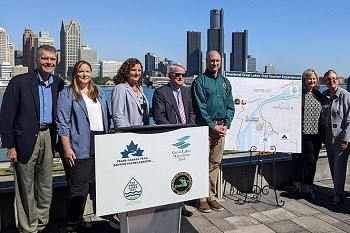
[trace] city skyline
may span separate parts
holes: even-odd
[[[15,49],[22,50],[21,40],[24,29],[30,25],[30,29],[36,34],[40,31],[50,31],[50,37],[55,38],[55,48],[60,49],[59,37],[60,29],[62,20],[74,20],[80,23],[83,34],[82,43],[98,51],[98,59],[123,61],[130,57],[135,57],[144,62],[144,55],[149,52],[154,52],[162,60],[166,58],[186,65],[186,43],[187,31],[195,31],[202,32],[202,48],[204,60],[207,44],[207,30],[210,26],[210,10],[224,8],[225,50],[227,61],[231,50],[232,32],[249,30],[249,49],[248,54],[257,59],[257,72],[263,72],[266,65],[271,64],[275,66],[277,73],[300,74],[307,68],[316,69],[321,76],[329,69],[335,69],[339,75],[348,77],[350,73],[350,63],[347,57],[350,47],[348,39],[350,35],[350,23],[347,17],[347,10],[350,6],[350,2],[344,0],[326,1],[310,0],[306,2],[301,0],[289,1],[283,1],[273,0],[261,2],[250,0],[238,0],[234,1],[224,0],[204,0],[199,3],[195,1],[134,1],[133,3],[125,1],[104,1],[97,4],[79,1],[74,2],[63,0],[59,2],[45,2],[40,0],[32,4],[22,0],[16,0],[16,7],[8,1],[2,2],[3,9],[15,9],[2,12],[0,16],[0,26],[4,28],[9,36],[9,42],[15,44]],[[231,65],[227,62],[226,70]],[[36,11],[39,4],[40,12]]]

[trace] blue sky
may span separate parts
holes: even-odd
[[[0,26],[6,29],[16,49],[22,49],[22,35],[28,24],[35,34],[42,30],[49,30],[51,37],[55,38],[55,46],[59,49],[59,35],[62,19],[79,21],[83,34],[83,43],[98,51],[98,59],[123,61],[130,57],[135,57],[144,62],[144,55],[148,52],[155,52],[162,60],[166,57],[180,63],[186,64],[186,30],[202,31],[202,50],[204,55],[206,50],[206,34],[209,27],[209,18],[210,10],[216,8],[224,8],[225,50],[228,58],[231,51],[232,32],[248,29],[248,50],[250,54],[257,58],[257,70],[262,73],[266,64],[275,64],[277,73],[300,74],[306,69],[311,68],[316,69],[321,76],[329,69],[337,70],[339,76],[350,76],[350,70],[350,22],[349,17],[350,1],[346,0],[249,0],[179,0],[175,1],[159,0],[145,0],[123,1],[116,0],[84,1],[79,0],[41,1],[16,0],[12,1],[1,1]]]

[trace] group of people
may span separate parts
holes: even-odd
[[[58,151],[62,159],[68,184],[67,211],[68,229],[75,231],[83,226],[83,211],[90,188],[94,185],[95,167],[95,158],[94,135],[109,133],[112,119],[115,128],[148,125],[150,120],[149,104],[143,90],[143,70],[142,63],[134,58],[127,59],[121,66],[113,80],[116,85],[112,92],[112,110],[111,115],[103,89],[92,81],[92,66],[87,61],[79,61],[74,65],[71,84],[65,88],[63,80],[52,74],[56,67],[56,49],[46,44],[38,48],[36,58],[37,70],[12,78],[4,94],[0,114],[0,124],[3,147],[7,148],[7,155],[14,164],[14,171],[17,226],[20,232],[42,232],[49,220],[49,212],[52,196],[52,158],[54,151]],[[224,207],[215,200],[219,170],[223,154],[226,132],[230,127],[235,111],[230,82],[219,72],[221,65],[221,55],[216,51],[210,51],[207,56],[207,68],[204,74],[198,76],[193,82],[191,88],[184,87],[185,68],[177,63],[169,68],[169,83],[154,91],[152,114],[155,124],[196,124],[202,126],[209,126],[209,196],[197,200],[197,208],[206,214],[212,210],[221,211]],[[292,154],[295,194],[301,198],[301,183],[306,183],[306,197],[310,199],[316,198],[311,188],[315,174],[317,161],[322,142],[325,143],[334,186],[333,197],[333,204],[338,205],[344,192],[347,160],[350,152],[348,144],[350,140],[350,93],[339,86],[339,80],[334,70],[327,71],[324,76],[324,82],[328,88],[322,95],[319,90],[319,77],[315,70],[309,69],[302,74],[303,93],[302,98],[302,154]],[[183,215],[192,216],[191,212],[183,208]]]
[[[311,199],[315,199],[315,195],[311,188],[315,175],[317,162],[322,143],[325,143],[329,165],[334,186],[332,195],[333,201],[333,205],[338,205],[344,193],[344,189],[346,174],[347,162],[350,151],[348,144],[350,141],[350,93],[339,86],[339,80],[337,74],[334,70],[328,70],[324,75],[324,82],[328,89],[321,94],[319,90],[319,76],[315,70],[311,69],[307,69],[302,76],[302,85],[303,89],[302,100],[302,153],[298,154],[292,154],[293,170],[293,176],[295,188],[294,193],[297,198],[302,196],[301,187],[302,181],[306,187],[306,198]]]
[[[7,148],[7,155],[14,164],[15,204],[17,216],[17,226],[20,232],[42,232],[49,221],[49,213],[52,196],[52,159],[55,151],[59,152],[63,162],[68,186],[66,211],[68,223],[67,231],[75,232],[84,228],[83,213],[88,193],[94,185],[95,167],[94,136],[109,133],[112,119],[115,128],[149,124],[149,104],[143,90],[143,68],[141,62],[134,58],[127,59],[121,66],[113,80],[116,85],[112,92],[111,115],[103,89],[92,81],[92,66],[87,61],[79,61],[74,65],[71,84],[65,88],[63,80],[53,74],[56,67],[56,49],[48,44],[38,47],[36,60],[37,68],[31,72],[13,77],[9,83],[3,97],[0,116],[0,125],[3,148]],[[198,200],[197,205],[200,211],[208,212],[212,209],[219,211],[224,209],[215,199],[217,180],[224,147],[224,138],[234,116],[234,106],[230,82],[219,73],[221,58],[217,51],[209,51],[207,58],[207,68],[204,74],[197,77],[194,81],[191,89],[183,86],[185,77],[185,68],[180,64],[175,64],[169,68],[169,83],[153,92],[153,119],[156,124],[196,124],[209,126],[208,136],[210,145],[209,164],[209,197]],[[191,216],[191,212],[183,208],[182,215]]]

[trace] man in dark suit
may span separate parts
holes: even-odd
[[[157,125],[162,124],[195,124],[195,115],[192,108],[192,103],[190,89],[184,86],[185,70],[183,66],[177,63],[169,67],[169,74],[170,82],[166,85],[155,90],[152,101],[153,107],[153,117],[154,121]],[[181,110],[183,109],[184,114],[182,114]],[[181,101],[183,107],[181,108]],[[178,98],[180,95],[182,98]]]
[[[0,116],[0,124],[2,140],[2,146],[7,148],[7,155],[14,164],[14,174],[16,201],[16,209],[18,221],[18,229],[22,232],[39,232],[44,229],[49,220],[49,211],[51,203],[52,193],[52,167],[53,151],[56,140],[56,129],[55,124],[57,95],[64,87],[63,80],[52,74],[56,66],[56,50],[53,46],[44,45],[38,48],[36,60],[38,68],[35,71],[13,77],[10,81],[3,97]]]
[[[195,124],[195,115],[192,108],[192,102],[191,97],[190,88],[184,87],[185,70],[183,66],[177,63],[173,64],[175,65],[169,67],[169,74],[170,82],[166,85],[157,89],[154,93],[152,102],[153,106],[153,117],[155,124]],[[192,216],[193,213],[187,210],[183,204],[182,209],[182,215],[189,217]]]

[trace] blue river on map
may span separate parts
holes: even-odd
[[[256,113],[260,111],[263,105],[276,101],[283,100],[288,100],[298,98],[301,96],[302,91],[303,90],[299,89],[294,93],[292,92],[290,88],[289,88],[279,95],[274,97],[275,98],[268,99],[260,103],[251,115],[251,120],[256,114]],[[245,151],[249,150],[251,147],[251,135],[249,135],[251,133],[252,121],[249,121],[249,122],[245,129],[238,134],[239,145],[238,146],[238,150]],[[245,140],[246,137],[248,136],[248,145],[246,145]]]

